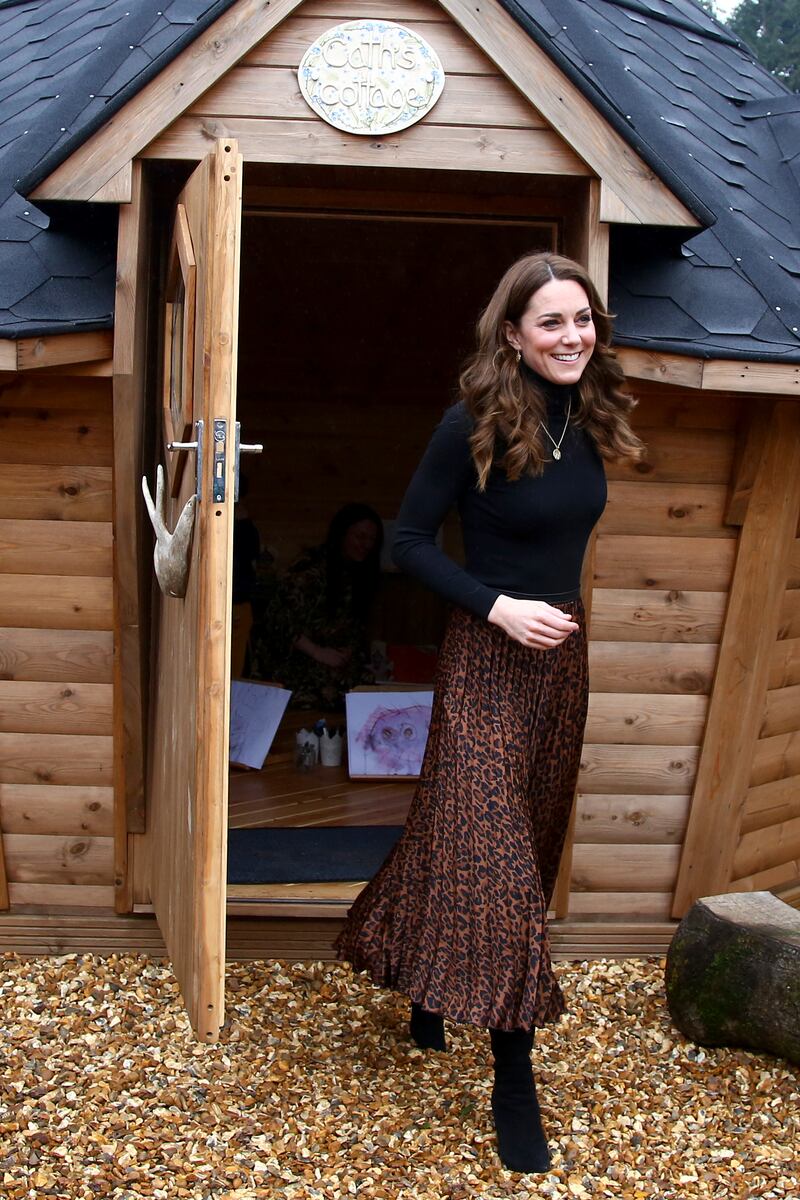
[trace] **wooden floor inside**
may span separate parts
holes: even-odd
[[[414,790],[415,780],[388,781],[350,780],[346,766],[329,767],[317,766],[306,772],[297,771],[292,762],[269,759],[261,771],[231,773],[229,799],[229,823],[231,828],[385,825],[404,825]]]

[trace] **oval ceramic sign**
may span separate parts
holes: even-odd
[[[325,32],[305,53],[298,69],[299,85],[305,100],[322,119],[339,129],[354,134],[379,135],[397,132],[420,120],[435,104],[443,89],[445,77],[438,55],[421,37],[396,23],[378,20],[361,20],[341,24]]]

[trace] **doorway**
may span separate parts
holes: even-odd
[[[366,502],[382,518],[388,542],[405,488],[443,410],[457,398],[458,373],[473,344],[475,322],[504,269],[524,252],[556,248],[560,240],[557,222],[537,215],[536,198],[525,194],[481,195],[429,171],[420,190],[390,191],[384,173],[351,172],[324,182],[324,175],[245,188],[242,233],[237,415],[248,441],[264,443],[264,455],[241,461],[247,480],[246,514],[258,529],[262,546],[254,604],[255,626],[243,677],[252,675],[253,652],[276,585],[298,558],[323,541],[332,515],[350,501]],[[261,770],[231,772],[229,825],[240,847],[246,830],[351,830],[354,839],[373,829],[380,856],[404,821],[414,790],[414,780],[350,779],[346,765],[297,771],[294,752],[297,731],[322,718],[343,725],[344,713],[288,708]],[[446,617],[445,604],[413,580],[396,572],[386,553],[366,627],[373,678],[392,689],[405,685],[429,688]],[[344,910],[364,883],[325,877],[324,854],[312,881],[294,871],[290,853],[280,866],[284,879],[265,878],[228,886],[229,911]],[[451,513],[442,533],[443,550],[457,559],[461,554],[456,520]]]

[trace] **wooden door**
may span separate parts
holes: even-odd
[[[159,595],[160,610],[154,624],[157,641],[152,666],[152,716],[148,774],[149,842],[153,904],[193,1026],[201,1040],[216,1040],[224,1016],[225,906],[227,844],[230,616],[235,428],[235,397],[241,209],[241,160],[235,143],[226,139],[200,163],[178,199],[166,320],[163,457],[168,466],[167,526],[172,530],[188,498],[198,492],[185,597]],[[169,440],[195,440],[200,431],[200,451],[169,451]],[[178,455],[186,460],[176,471]]]

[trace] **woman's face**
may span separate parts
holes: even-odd
[[[531,295],[525,310],[517,323],[505,322],[504,331],[510,344],[519,351],[529,367],[546,379],[558,384],[573,384],[579,380],[594,350],[596,337],[589,300],[584,288],[575,280],[551,280]]]
[[[374,548],[377,542],[378,532],[373,521],[366,518],[349,525],[342,542],[342,555],[346,560],[356,562],[363,562]]]

